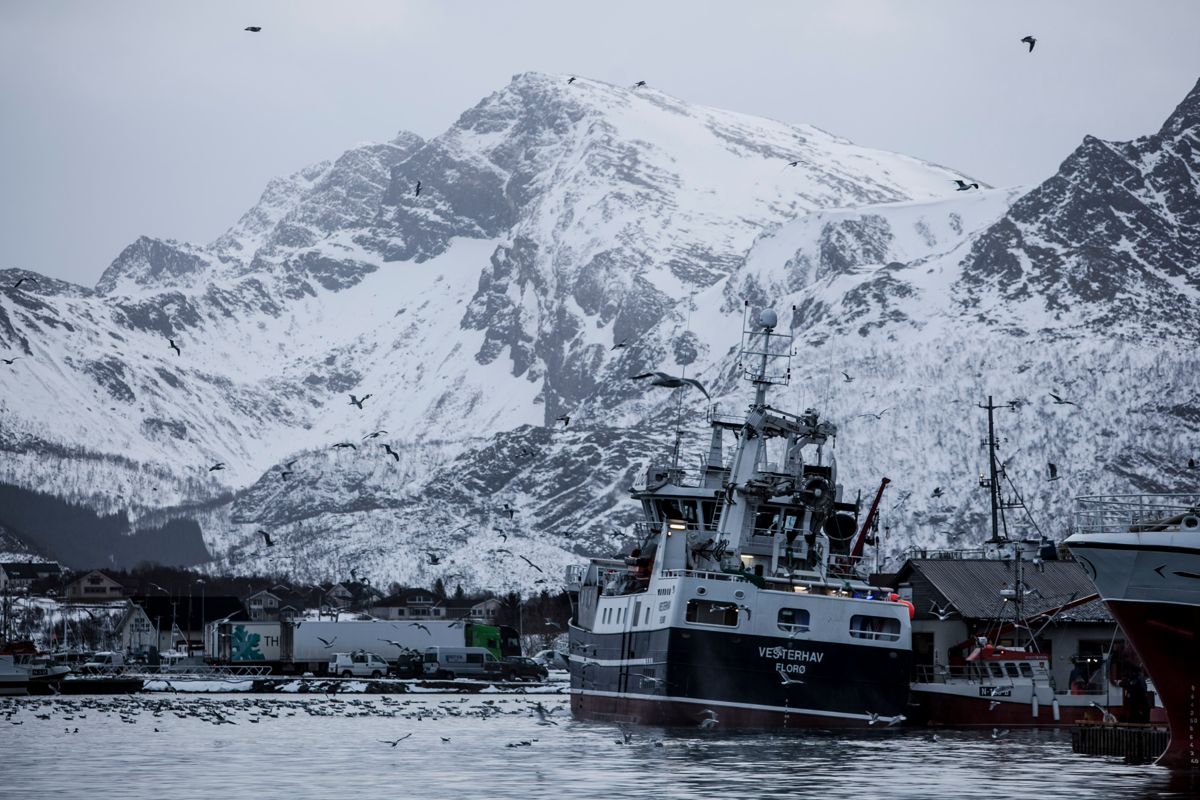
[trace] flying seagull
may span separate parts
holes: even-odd
[[[412,732],[406,735],[394,740],[377,740],[381,743],[389,744],[391,747],[395,748],[399,742],[403,741],[412,736]]]
[[[408,647],[402,643],[391,639],[379,638],[378,641],[382,641],[389,644],[402,650],[408,650]]]
[[[15,362],[19,357],[15,357],[11,359],[0,359],[4,364],[12,366]]]
[[[394,458],[395,462],[399,462],[400,458],[398,454],[391,448],[390,444],[385,443],[383,446],[387,454]]]
[[[344,448],[348,447],[352,449],[357,450],[357,446],[355,444],[347,442],[339,443],[332,446],[331,449]]]
[[[568,78],[567,84],[569,85],[574,83],[576,79],[574,76]]]
[[[521,555],[519,557],[531,566],[540,573],[544,574],[544,570],[537,565],[525,556]]]
[[[943,608],[935,602],[931,600],[931,613],[940,621],[944,621],[950,617],[955,612],[951,607]]]
[[[377,438],[382,435],[388,433],[388,431],[380,429],[382,430],[375,431],[366,435],[363,439],[364,440]]]
[[[954,181],[957,185],[956,191],[964,191],[972,189],[978,189],[980,188],[978,183],[968,183],[961,179],[956,179]]]
[[[1037,40],[1034,36],[1028,35],[1019,40],[1023,43],[1026,43],[1028,46],[1028,52],[1032,52],[1036,44]]]
[[[561,422],[564,424],[564,428],[569,427],[570,419],[570,414],[565,414],[556,418],[555,422]]]
[[[280,475],[281,479],[286,480],[294,474],[293,470],[281,470]]]
[[[255,532],[263,537],[266,547],[271,547],[275,545],[270,535],[267,531],[261,529]]]
[[[1048,463],[1048,480],[1053,481],[1058,479],[1058,469],[1056,464],[1052,463]]]
[[[350,403],[362,411],[364,402],[372,396],[371,394],[366,394],[360,399],[353,394],[349,394]]]
[[[646,82],[645,80],[641,80],[636,83],[635,82],[634,88],[640,88],[646,86]]]
[[[503,506],[503,513],[507,514],[510,520],[514,518],[515,513],[515,509],[510,504],[506,502]]]
[[[440,558],[436,552],[430,551],[426,551],[429,561],[429,565],[436,565],[440,564]]]
[[[21,277],[11,286],[12,290],[16,290],[25,282],[37,283],[37,280],[35,278],[25,277]]]
[[[869,412],[864,414],[857,415],[856,419],[857,418],[873,417],[878,420],[881,420],[883,415],[890,409],[890,407],[884,409],[877,413],[873,413]]]
[[[261,26],[248,26],[244,28],[244,31],[257,33],[262,30]]]
[[[931,494],[931,498],[939,498],[943,496],[943,490],[940,486],[935,488]]]
[[[717,714],[710,709],[705,709],[701,712],[704,717],[698,727],[703,730],[709,730],[717,727],[719,722]]]
[[[422,181],[418,180],[415,186],[414,194],[415,198],[420,196],[422,185]]]
[[[173,339],[169,339],[169,347],[176,351],[177,355],[181,355],[181,351]]]
[[[419,628],[417,629],[424,631],[427,635],[432,635],[428,627],[420,623],[416,622],[410,622],[408,626]]]
[[[651,385],[660,387],[673,389],[685,386],[692,386],[700,390],[709,400],[711,397],[703,385],[696,379],[676,377],[660,371],[656,371],[630,376],[630,380],[640,380],[652,377]]]
[[[1048,394],[1053,400],[1055,404],[1063,404],[1077,406],[1077,404],[1072,401],[1066,400],[1058,395],[1052,392]]]
[[[844,371],[841,372],[844,378],[844,381],[848,383],[853,382],[854,378],[850,376]]]
[[[207,469],[210,472],[224,470],[227,466],[222,462],[218,462]]]
[[[627,345],[628,339],[626,338],[612,345],[610,351],[626,347]]]
[[[337,640],[336,636],[331,639],[327,640],[322,637],[317,636],[318,640],[322,643],[325,649],[330,649]]]

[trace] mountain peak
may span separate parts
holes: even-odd
[[[1164,123],[1160,131],[1160,136],[1176,135],[1188,129],[1200,129],[1200,79],[1184,98]]]
[[[162,288],[189,282],[211,263],[202,248],[172,240],[140,236],[136,241],[125,248],[104,272],[96,285],[96,291],[105,294],[151,288]]]

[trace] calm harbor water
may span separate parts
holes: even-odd
[[[327,696],[165,695],[110,698],[0,698],[0,798],[158,798],[170,797],[351,798],[355,797],[480,798],[759,798],[763,797],[898,798],[1145,798],[1197,796],[1187,778],[1150,766],[1134,766],[1112,759],[1073,755],[1066,731],[993,733],[899,730],[840,733],[743,734],[715,731],[628,728],[629,742],[617,726],[572,721],[564,696],[459,695]],[[543,723],[533,705],[539,702],[552,712]],[[393,747],[384,741],[408,736]]]

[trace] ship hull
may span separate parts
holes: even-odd
[[[1073,535],[1066,543],[1094,582],[1146,668],[1167,715],[1170,732],[1169,745],[1156,764],[1173,768],[1200,770],[1200,716],[1197,709],[1197,685],[1200,681],[1200,548],[1193,533],[1162,532]]]
[[[1032,700],[1016,701],[1005,699],[984,698],[947,691],[923,690],[914,686],[912,696],[919,711],[912,716],[919,722],[932,726],[963,728],[977,727],[1032,728],[1068,727],[1087,721],[1100,722],[1103,714],[1089,703],[1105,699],[1097,695],[1059,696],[1058,718],[1055,717],[1052,701],[1039,702],[1035,716]],[[1120,716],[1121,707],[1109,705],[1108,710],[1115,715]]]
[[[621,634],[598,634],[571,628],[571,706],[579,719],[665,726],[695,726],[712,710],[721,729],[825,728],[860,727],[901,716],[907,704],[910,653],[907,649],[677,628]]]
[[[1200,676],[1200,606],[1134,601],[1109,600],[1108,606],[1132,643],[1148,672],[1167,712],[1170,735],[1168,748],[1156,763],[1173,768],[1200,769],[1200,715],[1198,711],[1197,688]]]

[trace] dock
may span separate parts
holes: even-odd
[[[1170,737],[1166,725],[1085,723],[1071,727],[1072,751],[1078,754],[1090,755],[1121,756],[1129,763],[1151,763],[1165,751]]]

